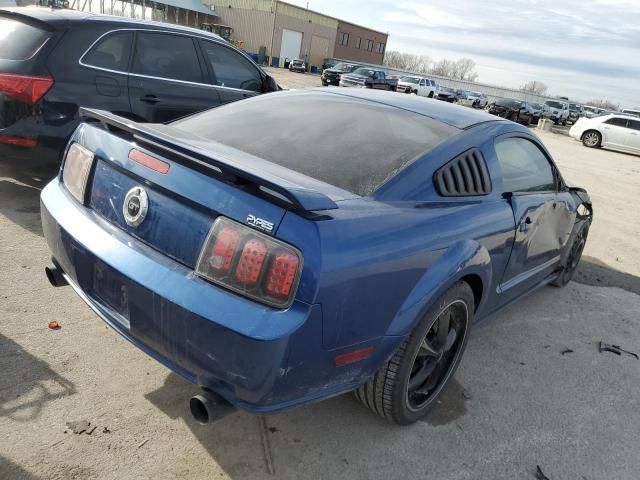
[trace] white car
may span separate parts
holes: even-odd
[[[487,97],[483,93],[475,91],[465,91],[464,94],[459,94],[458,99],[458,103],[462,105],[471,107],[476,108],[485,108],[488,103]]]
[[[397,89],[398,92],[411,93],[430,98],[436,97],[439,89],[438,83],[434,80],[424,77],[411,75],[400,78]]]
[[[586,146],[592,148],[599,147],[603,147],[627,152],[640,154],[640,119],[631,116],[618,114],[610,114],[589,119],[584,117],[579,119],[571,128],[569,132],[570,136],[577,140],[581,141]]]
[[[569,107],[569,103],[564,101],[556,100],[546,100],[543,106],[543,116],[552,120],[556,124],[560,124],[565,125],[569,116],[570,112]]]

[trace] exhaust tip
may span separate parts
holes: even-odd
[[[195,420],[204,425],[213,422],[222,418],[235,410],[233,406],[227,402],[224,398],[212,392],[203,392],[203,393],[196,395],[190,399],[189,404],[190,410],[192,415]]]
[[[49,267],[45,267],[45,274],[48,280],[53,287],[59,287],[64,286],[68,284],[61,271],[58,267],[54,266]]]

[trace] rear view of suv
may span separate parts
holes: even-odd
[[[10,34],[0,36],[0,159],[16,159],[26,168],[39,164],[58,162],[68,139],[79,122],[78,109],[83,106],[108,110],[137,121],[166,122],[198,111],[262,93],[279,89],[276,83],[242,52],[215,35],[203,31],[165,24],[65,10],[54,11],[46,8],[29,7],[0,10],[0,32]]]

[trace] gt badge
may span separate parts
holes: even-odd
[[[123,213],[126,223],[131,226],[136,227],[140,225],[144,220],[148,211],[148,196],[145,190],[141,186],[137,186],[128,191],[124,199],[123,208]]]

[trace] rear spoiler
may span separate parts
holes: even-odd
[[[81,107],[79,112],[81,119],[91,119],[96,120],[104,124],[130,133],[136,140],[148,144],[169,154],[174,158],[179,156],[179,162],[218,177],[229,178],[235,177],[255,185],[266,193],[275,192],[275,197],[282,197],[296,209],[309,212],[321,210],[330,210],[338,208],[337,204],[325,194],[296,184],[288,180],[266,172],[254,165],[213,158],[209,152],[189,144],[151,128],[142,123],[138,123],[106,111]]]

